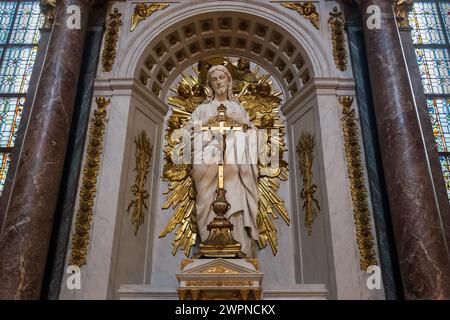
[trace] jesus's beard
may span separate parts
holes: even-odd
[[[227,87],[220,87],[222,88],[218,88],[216,92],[216,95],[224,95],[226,93]]]

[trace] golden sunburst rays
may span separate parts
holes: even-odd
[[[189,174],[192,167],[188,164],[174,164],[169,156],[176,151],[180,140],[171,136],[176,129],[181,127],[189,120],[192,113],[206,98],[208,90],[201,75],[206,74],[205,70],[215,64],[222,64],[232,71],[233,79],[233,92],[240,103],[249,114],[252,122],[259,129],[263,129],[264,135],[264,147],[268,156],[265,161],[258,162],[259,175],[258,180],[260,197],[259,202],[257,223],[260,235],[258,243],[261,250],[269,244],[274,255],[278,253],[278,244],[277,231],[274,220],[281,218],[289,226],[290,219],[283,200],[278,193],[281,181],[288,181],[288,166],[283,156],[287,150],[285,138],[285,129],[283,121],[280,117],[281,92],[276,89],[269,74],[261,72],[259,65],[251,68],[248,60],[242,59],[232,64],[233,58],[215,58],[204,61],[181,74],[181,78],[176,87],[171,88],[172,96],[168,98],[168,102],[171,107],[171,114],[167,122],[164,150],[165,156],[163,179],[168,182],[168,186],[164,193],[166,200],[162,206],[163,209],[172,209],[172,214],[159,236],[163,237],[176,230],[172,241],[173,255],[180,249],[188,256],[198,237],[195,206],[196,196],[195,185]],[[271,159],[275,154],[278,166],[272,166]]]

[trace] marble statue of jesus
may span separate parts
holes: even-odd
[[[259,237],[257,222],[257,217],[259,196],[258,183],[257,152],[256,129],[252,124],[246,111],[239,103],[232,92],[232,77],[227,68],[221,65],[217,65],[210,68],[207,74],[207,85],[209,89],[209,94],[205,102],[197,107],[192,115],[188,126],[192,128],[203,125],[210,119],[218,114],[217,108],[221,103],[227,107],[226,114],[231,118],[242,124],[247,124],[250,129],[246,132],[229,130],[226,134],[226,151],[224,157],[224,187],[226,191],[226,198],[231,206],[226,215],[229,220],[233,225],[232,233],[235,240],[242,244],[241,250],[250,258],[256,258],[256,242]],[[211,207],[214,200],[218,182],[218,162],[221,145],[220,140],[222,136],[218,133],[194,130],[193,168],[190,175],[194,181],[197,192],[196,204],[197,222],[201,240],[207,240],[209,233],[207,226],[216,217]]]

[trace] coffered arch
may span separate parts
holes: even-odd
[[[313,77],[329,76],[333,69],[328,63],[327,51],[320,46],[320,33],[311,26],[307,20],[304,25],[284,12],[262,7],[260,11],[250,13],[246,6],[250,1],[222,1],[213,5],[202,2],[188,7],[180,5],[160,16],[154,21],[135,30],[135,36],[129,40],[118,73],[135,77],[150,90],[164,100],[172,82],[181,72],[200,59],[214,55],[243,57],[248,58],[268,71],[277,79],[286,99],[294,95]],[[132,62],[124,65],[124,61]]]

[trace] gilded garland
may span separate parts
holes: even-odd
[[[305,220],[304,224],[310,236],[312,232],[312,226],[315,218],[320,210],[319,203],[315,197],[315,193],[317,189],[317,185],[313,183],[313,177],[312,168],[314,157],[315,137],[308,132],[303,132],[299,140],[297,147],[297,152],[299,159],[299,165],[301,174],[303,178],[303,187],[300,195],[303,200],[303,207],[305,214]]]
[[[320,18],[319,14],[316,9],[315,5],[312,2],[308,1],[303,3],[295,2],[287,2],[281,3],[281,5],[287,8],[295,11],[310,21],[316,29],[320,30]]]
[[[127,212],[129,213],[133,206],[133,212],[131,216],[131,222],[134,228],[134,234],[136,235],[140,226],[144,223],[145,209],[147,209],[146,201],[149,197],[149,193],[145,188],[145,186],[149,172],[152,153],[152,147],[149,139],[144,129],[135,140],[136,149],[135,154],[136,165],[134,170],[136,174],[135,182],[131,188],[134,198],[128,205]]]
[[[233,91],[239,102],[247,111],[252,122],[258,129],[265,129],[265,145],[272,153],[279,152],[280,157],[279,166],[275,168],[270,168],[270,163],[266,164],[258,163],[259,174],[258,178],[259,200],[257,223],[260,235],[258,245],[261,250],[269,244],[275,256],[278,249],[277,230],[272,220],[280,217],[289,225],[290,219],[283,201],[277,193],[280,186],[280,181],[286,181],[288,170],[287,163],[283,159],[283,155],[286,150],[284,123],[279,119],[280,92],[274,90],[268,75],[258,75],[259,69],[250,70],[250,61],[240,58],[236,64],[225,58],[213,58],[207,61],[200,61],[190,75],[184,74],[176,89],[171,90],[176,94],[169,98],[168,102],[172,107],[172,113],[167,122],[164,151],[165,159],[163,179],[168,182],[168,189],[164,192],[168,197],[161,207],[164,209],[174,208],[174,212],[159,236],[164,237],[177,228],[172,244],[173,249],[171,254],[175,255],[178,249],[182,249],[185,255],[189,256],[191,248],[196,244],[198,236],[196,213],[196,189],[190,174],[191,164],[177,164],[173,163],[170,156],[179,141],[172,136],[173,132],[185,124],[196,107],[205,101],[207,93],[205,84],[206,74],[212,65],[221,64],[226,66],[233,75]],[[278,136],[273,134],[274,130],[278,130]]]
[[[98,109],[94,111],[94,116],[92,120],[89,135],[89,142],[87,146],[86,157],[83,172],[82,184],[79,197],[79,208],[77,211],[75,226],[75,230],[72,237],[72,244],[70,264],[80,267],[86,264],[86,259],[88,247],[90,239],[90,232],[93,215],[93,209],[96,192],[97,177],[98,177],[100,165],[100,159],[103,149],[103,140],[107,121],[106,116],[107,116],[106,107],[110,104],[110,100],[103,97],[97,97],[96,102]]]
[[[369,210],[367,198],[367,192],[364,179],[364,175],[361,157],[357,122],[355,118],[355,110],[351,108],[354,99],[348,96],[343,96],[339,100],[343,108],[342,126],[344,138],[345,150],[348,171],[351,187],[351,193],[354,209],[354,217],[357,241],[360,254],[360,266],[361,270],[366,271],[369,266],[373,265],[377,265],[374,246],[374,239],[372,234]]]
[[[107,23],[107,28],[104,47],[102,55],[102,61],[103,71],[108,72],[112,70],[116,56],[116,47],[119,35],[119,29],[122,24],[121,17],[121,13],[119,13],[117,8],[115,8],[114,13],[110,13]]]
[[[344,28],[344,24],[343,13],[338,11],[336,6],[331,13],[330,11],[330,17],[328,22],[331,30],[332,38],[333,53],[334,59],[336,65],[339,70],[344,71],[347,69],[347,54],[345,44]]]

